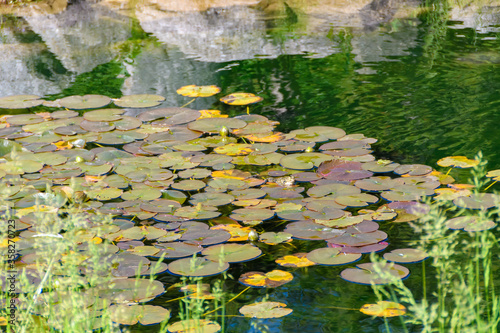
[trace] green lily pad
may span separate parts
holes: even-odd
[[[100,95],[89,95],[79,96],[75,95],[60,99],[57,101],[60,106],[65,108],[77,110],[90,109],[94,109],[101,108],[111,103],[111,99],[109,97]]]
[[[144,279],[132,279],[118,279],[104,284],[98,287],[98,292],[100,297],[115,303],[145,302],[155,298],[164,292],[164,286],[162,282],[156,280]]]
[[[97,190],[93,190],[85,191],[85,192],[89,198],[101,201],[105,201],[117,198],[121,196],[123,192],[121,189],[117,188],[109,187],[111,188],[105,188]]]
[[[88,121],[99,122],[116,121],[122,119],[122,114],[126,111],[122,109],[98,109],[100,110],[89,111],[83,114],[83,118]]]
[[[199,204],[195,207],[182,207],[176,210],[174,214],[176,216],[181,217],[198,220],[205,220],[215,218],[221,215],[221,213],[217,211],[217,208],[209,206],[202,206]]]
[[[496,223],[490,220],[481,220],[475,216],[461,216],[449,220],[446,222],[446,226],[451,229],[455,230],[462,229],[469,232],[473,232],[482,231],[494,228],[496,225]]]
[[[174,183],[170,186],[174,189],[184,191],[198,191],[202,189],[206,186],[206,183],[200,180],[197,180],[194,179],[190,180],[183,180],[179,182],[175,183]]]
[[[360,189],[354,186],[342,184],[332,183],[333,184],[328,184],[311,187],[306,193],[311,197],[318,198],[327,196],[330,198],[336,198],[342,196],[352,195],[356,195],[361,193]]]
[[[35,114],[22,114],[20,115],[16,115],[6,118],[6,122],[11,125],[21,125],[36,124],[45,122],[43,118]]]
[[[284,243],[290,241],[293,235],[291,233],[285,232],[264,232],[266,233],[262,233],[259,237],[259,241],[269,245],[276,245],[282,243]]]
[[[18,109],[34,107],[41,105],[43,102],[43,100],[40,100],[40,96],[34,95],[14,95],[12,96],[0,97],[0,108],[7,109]]]
[[[284,156],[280,160],[280,165],[286,168],[298,170],[308,170],[314,167],[318,167],[322,162],[333,159],[333,157],[329,155],[320,153],[300,153],[298,154],[292,154]]]
[[[98,132],[96,133],[103,132],[107,132],[111,131],[115,129],[115,125],[111,122],[103,122],[91,121],[83,120],[79,125],[81,128],[87,131],[92,132]]]
[[[169,264],[168,270],[171,274],[175,275],[195,277],[202,277],[216,275],[221,273],[225,271],[229,268],[229,264],[227,262],[213,261],[206,258],[194,257],[196,258],[189,258],[179,259]]]
[[[426,165],[418,164],[410,164],[408,165],[401,165],[394,169],[394,173],[401,175],[418,176],[429,174],[433,170],[432,167]]]
[[[378,160],[376,161],[368,162],[363,164],[362,168],[365,170],[371,171],[377,173],[383,173],[390,172],[394,170],[401,165],[393,162],[389,160]]]
[[[415,263],[420,262],[428,258],[428,254],[421,250],[409,248],[403,249],[397,249],[383,255],[384,259],[397,263]]]
[[[159,306],[147,305],[123,305],[113,305],[108,308],[110,315],[111,320],[116,323],[124,325],[134,325],[139,322],[143,325],[150,325],[159,323],[166,320],[170,317],[170,311],[164,308]]]
[[[359,193],[361,194],[347,195],[339,196],[335,198],[335,201],[339,204],[349,207],[362,207],[378,202],[378,197],[369,194],[363,193]]]
[[[290,132],[296,140],[318,142],[322,142],[330,140],[335,140],[342,137],[346,134],[344,130],[338,128],[326,126],[314,126],[312,127],[308,127],[304,129],[294,130]]]
[[[131,191],[124,192],[120,197],[124,200],[138,200],[136,199],[147,201],[157,199],[161,197],[162,196],[162,192],[158,189],[147,186],[144,187],[130,190]]]
[[[238,221],[252,221],[256,220],[263,221],[270,219],[276,215],[274,211],[267,209],[242,208],[232,210],[230,217]]]
[[[157,213],[170,213],[181,207],[181,204],[178,202],[173,200],[163,199],[155,199],[149,202],[141,203],[140,208],[145,211]]]
[[[279,318],[290,314],[294,311],[290,308],[286,308],[286,304],[278,302],[258,302],[241,307],[239,311],[246,317],[257,318]]]
[[[262,251],[257,247],[253,245],[249,244],[221,244],[219,245],[215,245],[207,248],[202,251],[202,255],[206,256],[210,260],[218,261],[220,260],[224,262],[232,263],[248,261],[252,260],[256,258],[261,255]]]
[[[350,253],[348,254],[341,252],[339,248],[333,248],[327,247],[314,250],[307,254],[307,259],[315,263],[322,265],[331,265],[329,266],[337,265],[341,265],[351,263],[356,261],[361,258],[361,254]]]
[[[161,104],[165,99],[163,96],[148,94],[138,94],[134,95],[130,95],[122,96],[121,98],[112,100],[116,106],[126,108],[144,108],[153,107]]]
[[[403,279],[409,275],[409,270],[405,267],[392,263],[384,264],[364,263],[357,265],[357,268],[347,268],[341,272],[341,276],[344,280],[360,284],[366,284],[368,285],[373,284],[378,285],[390,283],[391,279]],[[383,275],[377,272],[376,264],[378,269],[384,273]],[[385,277],[386,274],[392,277]]]
[[[394,187],[398,185],[392,178],[388,177],[370,177],[370,178],[358,180],[354,183],[355,186],[363,190],[368,191],[375,192],[387,190]]]
[[[221,206],[229,204],[234,201],[234,197],[232,195],[223,193],[199,193],[192,195],[189,201],[194,207],[198,204],[209,206]]]
[[[155,247],[159,248],[161,252],[158,253],[158,256],[163,255],[165,259],[175,259],[179,258],[190,257],[194,254],[202,251],[202,247],[196,244],[187,243],[183,242],[169,242],[165,243],[155,243]]]
[[[195,121],[188,124],[188,127],[190,130],[203,132],[208,133],[219,133],[223,127],[225,127],[230,130],[237,128],[241,128],[246,126],[248,124],[244,121],[239,119],[233,118],[206,118],[200,119]]]
[[[29,160],[16,160],[14,161],[8,161],[4,163],[0,163],[0,170],[1,170],[10,175],[20,175],[26,173],[33,173],[38,171],[43,168],[43,164],[37,161]]]
[[[128,252],[135,255],[142,256],[153,256],[159,252],[161,250],[153,246],[136,246],[126,250]]]
[[[209,177],[211,175],[211,171],[207,169],[199,168],[196,168],[192,169],[184,170],[178,173],[179,177],[187,179],[187,178],[202,179]]]

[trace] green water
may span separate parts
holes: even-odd
[[[327,125],[343,128],[348,133],[361,133],[379,140],[374,146],[375,157],[393,160],[400,163],[420,163],[434,166],[438,159],[451,155],[465,155],[471,158],[480,150],[489,162],[488,170],[500,168],[500,111],[500,45],[497,33],[460,27],[461,22],[448,20],[446,7],[412,18],[382,22],[374,31],[332,26],[326,36],[336,48],[334,53],[319,57],[312,51],[301,54],[282,54],[275,57],[259,56],[244,60],[210,61],[183,53],[182,46],[164,44],[153,34],[145,32],[137,20],[132,19],[113,28],[127,31],[120,43],[104,43],[103,54],[112,48],[108,59],[87,67],[88,71],[78,70],[78,62],[85,58],[85,52],[73,54],[76,64],[72,67],[56,48],[35,31],[28,19],[5,16],[1,18],[0,39],[3,43],[32,48],[39,44],[39,50],[20,54],[16,60],[23,68],[26,78],[11,79],[15,74],[4,71],[0,91],[13,92],[5,88],[6,82],[41,82],[39,87],[34,84],[25,84],[17,93],[36,93],[52,99],[70,95],[96,93],[118,98],[125,93],[159,93],[167,98],[166,105],[180,106],[190,100],[175,93],[175,89],[188,84],[215,84],[222,88],[222,95],[240,91],[251,92],[263,97],[264,101],[251,107],[251,111],[281,122],[279,130],[285,131],[317,125]],[[227,332],[264,332],[266,325],[269,332],[385,332],[383,320],[370,318],[354,310],[331,308],[336,307],[356,309],[375,300],[370,287],[351,284],[340,279],[339,274],[345,267],[313,267],[295,270],[292,282],[274,290],[252,289],[228,305],[227,315],[237,315],[240,306],[262,299],[268,292],[273,300],[284,302],[294,309],[293,315],[279,319],[265,320],[227,317]],[[263,259],[233,267],[231,273],[236,279],[242,273],[254,270],[265,271],[276,267],[274,259],[289,253],[306,252],[324,246],[323,242],[294,241],[292,249],[287,245],[270,246]],[[267,38],[278,46],[296,38],[301,21],[290,14],[278,20],[267,20]],[[381,229],[389,233],[389,250],[405,246],[414,237],[408,225],[381,224]],[[390,41],[379,45],[386,46],[399,42],[408,45],[395,52],[360,52],[362,43],[390,37]],[[226,106],[213,97],[198,100],[189,106],[196,109],[218,109],[233,116],[246,110]],[[408,265],[412,273],[406,284],[419,295],[421,288],[420,264]],[[243,288],[235,280],[227,280],[226,290],[237,295]],[[165,274],[158,279],[168,284],[178,282],[177,278]],[[401,331],[398,318],[388,320],[395,333]],[[160,297],[152,303],[161,304],[173,296],[169,294]],[[154,327],[134,327],[134,331],[155,332]],[[170,303],[168,307],[176,311],[176,304]],[[110,14],[106,17],[121,19]],[[361,262],[369,261],[366,255]]]

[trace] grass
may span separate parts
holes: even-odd
[[[390,284],[383,286],[373,285],[373,290],[379,300],[389,299],[395,302],[400,302],[408,306],[409,313],[405,318],[401,317],[403,329],[408,332],[410,326],[420,327],[422,332],[482,332],[497,333],[500,321],[500,298],[496,290],[498,286],[498,277],[495,281],[495,270],[499,263],[497,228],[474,232],[468,232],[461,230],[450,230],[445,224],[448,219],[459,216],[476,216],[479,222],[493,220],[498,216],[500,203],[491,209],[475,210],[460,209],[450,201],[439,200],[429,204],[430,211],[412,225],[420,238],[415,243],[416,248],[427,252],[430,258],[422,263],[422,299],[415,298],[416,291],[412,291],[399,279],[392,279]],[[475,185],[475,193],[479,193],[479,189],[484,188],[486,183],[484,179],[486,162],[481,162],[472,172],[471,182]],[[383,263],[386,261],[372,254],[372,261]],[[391,332],[388,321],[385,317],[386,332]],[[425,267],[430,265],[431,269],[428,273]],[[429,281],[433,282],[430,289]]]

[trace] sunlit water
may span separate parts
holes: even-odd
[[[200,11],[176,12],[152,4],[140,6],[134,11],[126,11],[109,2],[77,2],[54,14],[20,13],[18,17],[10,15],[0,16],[0,95],[31,94],[55,98],[69,95],[94,93],[117,97],[123,94],[152,93],[167,97],[164,106],[180,106],[190,100],[175,93],[180,86],[214,84],[222,88],[221,96],[234,92],[251,92],[263,97],[265,101],[250,107],[252,112],[280,121],[279,130],[285,131],[317,125],[341,127],[348,133],[361,133],[379,140],[374,146],[376,157],[403,163],[421,163],[433,166],[438,159],[450,155],[465,155],[471,158],[480,150],[489,161],[488,170],[500,168],[500,93],[500,58],[498,36],[500,21],[498,10],[490,8],[486,16],[449,7],[422,14],[416,2],[408,2],[408,8],[378,8],[369,5],[349,11],[332,8],[318,9],[296,9],[287,7],[276,14],[257,7],[236,6],[225,9],[212,8]],[[289,317],[267,320],[227,317],[227,332],[261,332],[267,330],[271,332],[384,332],[382,319],[372,319],[354,310],[375,299],[370,287],[351,284],[340,279],[339,272],[346,267],[315,266],[294,271],[294,281],[274,290],[252,289],[228,305],[227,315],[237,315],[239,307],[265,297],[288,304],[295,311]],[[262,260],[233,266],[231,274],[237,279],[241,273],[255,270],[264,271],[275,268],[274,259],[289,253],[305,252],[324,246],[323,242],[294,241],[293,245],[270,246]],[[407,246],[413,235],[408,225],[380,224],[389,235],[390,249]],[[218,109],[232,116],[244,112],[244,108],[225,106],[215,96],[198,100],[189,106],[196,109]],[[406,283],[419,295],[421,288],[420,264],[408,265],[413,273]],[[243,286],[229,279],[226,284],[229,292],[238,294]],[[178,282],[177,278],[165,275],[159,279],[168,284]],[[133,330],[154,332],[157,328],[136,326]],[[398,332],[399,318],[389,320],[391,326]],[[163,305],[170,295],[157,298],[153,303]],[[176,312],[176,302],[166,305]]]

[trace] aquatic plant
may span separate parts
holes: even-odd
[[[19,298],[19,325],[27,330],[45,329],[56,330],[75,323],[68,321],[76,306],[63,304],[69,315],[59,323],[51,313],[36,310],[30,299],[43,299],[50,310],[61,307],[59,298],[49,298],[59,291],[90,299],[87,295],[100,295],[86,310],[102,314],[99,326],[111,332],[121,325],[162,323],[160,330],[178,331],[187,325],[224,331],[225,306],[252,287],[277,288],[293,281],[293,270],[315,265],[335,266],[351,264],[387,247],[387,233],[379,229],[382,222],[412,222],[428,215],[429,205],[419,202],[452,184],[454,179],[425,165],[378,160],[371,154],[371,145],[377,140],[329,126],[313,126],[282,133],[274,131],[277,123],[261,115],[245,114],[234,117],[221,117],[219,112],[204,112],[180,107],[161,107],[162,97],[154,95],[132,95],[113,100],[103,95],[67,96],[56,101],[46,101],[34,96],[11,96],[0,99],[0,108],[36,108],[33,113],[2,116],[0,120],[0,156],[1,198],[6,217],[16,222],[14,230],[3,230],[2,235],[14,246],[16,256],[6,263],[16,266],[16,280],[26,276],[13,296]],[[406,248],[393,250],[384,257],[402,264],[363,262],[344,269],[339,276],[345,280],[360,284],[386,284],[406,278],[411,272],[404,264],[420,261],[433,252]],[[237,280],[247,287],[228,300],[229,293],[219,280],[212,289],[213,298],[207,297],[199,279],[228,273],[239,263],[254,260],[273,245],[287,250],[276,262],[283,270],[254,271],[242,273]],[[172,290],[153,277],[167,273],[182,279],[187,296],[191,293],[188,285],[196,285],[196,296],[182,297],[179,311],[172,316],[180,322],[166,326],[173,309],[147,303],[160,296],[169,298]],[[259,318],[287,316],[294,311],[281,302],[266,299],[240,309],[243,316]],[[485,209],[495,206],[497,195],[461,191],[451,199],[456,209]],[[481,230],[496,227],[495,222],[455,221],[445,224],[446,229]],[[297,240],[320,241],[311,252],[298,251],[290,242]],[[212,86],[208,89],[187,86],[180,92],[193,91],[201,97],[215,94],[219,88]],[[94,327],[94,317],[82,311],[81,327]],[[118,106],[130,108],[149,108],[134,117]],[[53,282],[68,277],[64,288]],[[1,285],[7,285],[7,277],[4,272],[0,277]],[[32,286],[34,280],[40,286],[35,290]],[[67,246],[57,249],[58,242]]]

